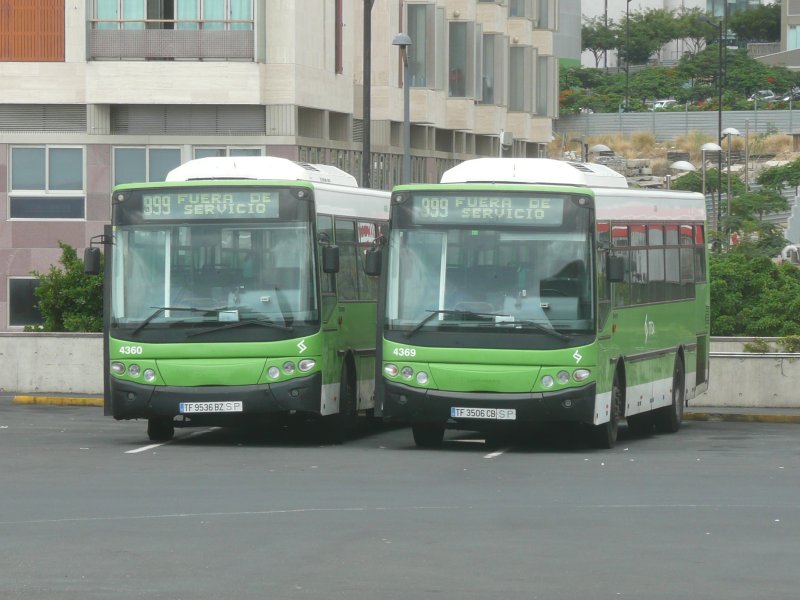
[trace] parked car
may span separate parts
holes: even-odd
[[[748,99],[748,101],[772,101],[778,99],[777,95],[771,90],[760,90],[752,94]]]
[[[674,99],[664,99],[662,100],[656,100],[653,105],[652,110],[664,110],[670,108],[675,105],[677,101]]]
[[[800,100],[800,88],[794,88],[783,96],[781,98],[782,101],[787,102],[792,101],[796,101]]]

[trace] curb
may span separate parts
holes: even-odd
[[[683,417],[685,421],[717,421],[740,422],[779,423],[787,423],[800,424],[800,415],[772,414],[752,414],[730,413],[698,412],[696,413],[684,413]]]
[[[13,404],[38,405],[78,406],[88,406],[103,407],[103,398],[78,397],[56,396],[44,396],[22,395],[18,395],[13,398]]]

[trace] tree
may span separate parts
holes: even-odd
[[[32,272],[39,280],[35,293],[39,300],[39,309],[44,319],[44,323],[40,330],[51,331],[95,332],[102,330],[103,299],[103,284],[101,275],[91,276],[83,273],[83,261],[78,258],[76,250],[66,243],[58,242],[63,254],[59,260],[63,269],[53,265],[47,273]]]
[[[620,60],[634,64],[644,64],[666,43],[676,38],[678,34],[676,27],[676,22],[672,11],[661,9],[652,9],[645,11],[638,11],[627,16],[621,23],[616,26],[616,33],[618,41],[618,52]]]
[[[598,17],[589,19],[585,19],[581,29],[582,43],[582,50],[588,51],[593,55],[595,62],[595,68],[599,67],[600,60],[608,51],[616,48],[617,42],[613,26],[613,22],[607,26],[603,18]]]
[[[781,33],[781,9],[780,2],[772,4],[749,7],[730,16],[728,20],[728,28],[733,31],[741,42],[775,42],[780,41]]]
[[[718,336],[752,336],[763,337],[800,335],[800,269],[791,264],[777,265],[766,256],[751,256],[736,247],[732,251],[710,257],[711,320],[711,334]]]

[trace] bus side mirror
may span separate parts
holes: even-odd
[[[90,247],[85,249],[83,263],[84,261],[84,274],[89,275],[98,275],[100,271],[101,253],[99,248],[95,247]]]
[[[607,263],[606,267],[607,279],[609,282],[616,283],[623,282],[625,278],[624,261],[623,257],[609,254],[607,257]]]
[[[369,276],[380,276],[382,269],[382,250],[379,248],[372,248],[366,252],[364,268],[365,273]]]
[[[334,274],[339,272],[339,262],[340,260],[339,247],[332,245],[322,246],[322,264],[323,272],[329,274]]]

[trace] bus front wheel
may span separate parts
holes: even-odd
[[[339,400],[339,413],[326,417],[328,423],[327,432],[327,436],[332,444],[343,444],[352,434],[355,429],[357,417],[357,405],[355,384],[352,372],[346,361],[342,368],[340,383]]]
[[[677,357],[675,363],[673,373],[672,394],[672,400],[671,405],[658,409],[656,425],[659,431],[665,433],[675,433],[680,429],[683,416],[685,397],[684,387],[685,383],[684,368],[682,359]]]
[[[174,435],[174,423],[172,417],[156,417],[148,419],[148,425],[147,430],[148,436],[151,441],[168,441],[172,439]]]
[[[436,423],[429,423],[416,423],[412,425],[412,431],[414,440],[417,447],[424,448],[433,448],[441,446],[443,440],[445,428],[444,424]]]
[[[622,393],[620,388],[618,376],[615,374],[611,392],[609,422],[594,426],[592,432],[594,445],[599,448],[605,449],[609,449],[613,448],[617,440],[619,427],[620,409],[622,401]]]

